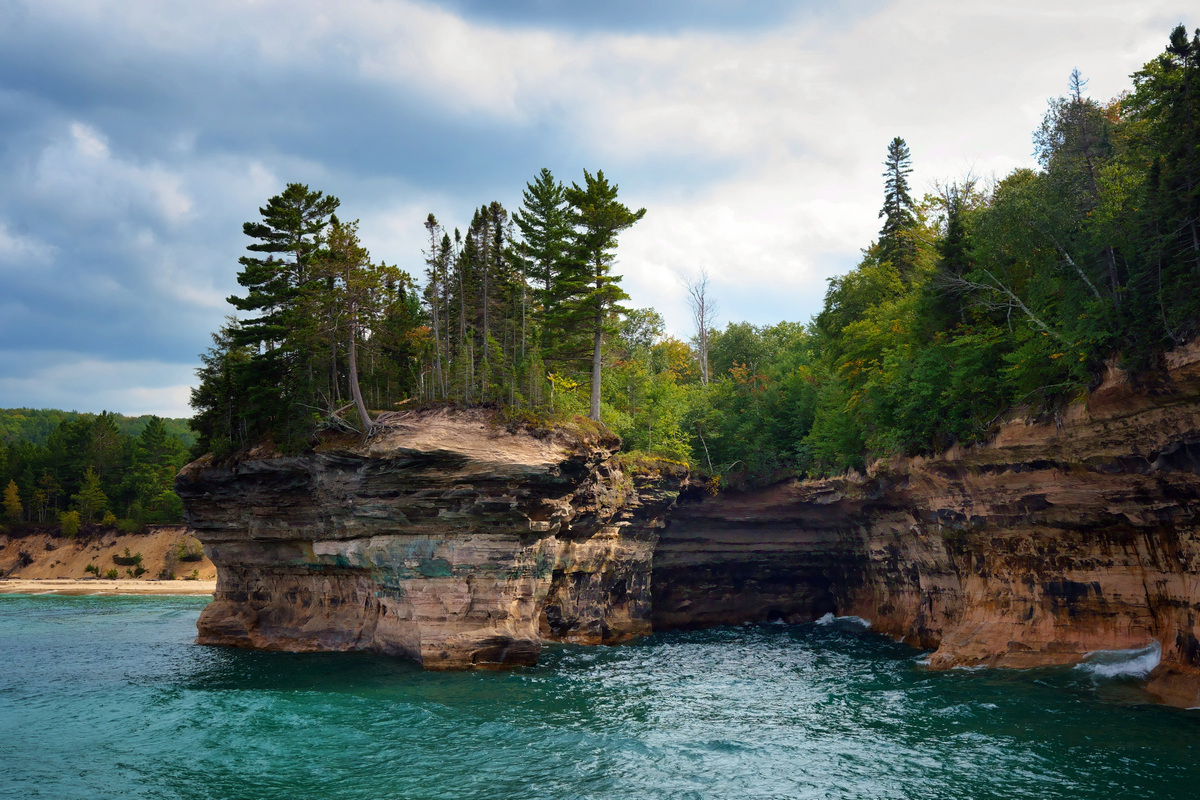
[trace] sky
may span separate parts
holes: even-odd
[[[1051,98],[1065,94],[1070,70],[1080,69],[1094,98],[1105,100],[1130,87],[1129,75],[1162,51],[1175,24],[1200,25],[1179,3],[1030,0],[994,2],[759,0],[421,0],[217,0],[188,4],[155,0],[0,0],[0,406],[186,416],[198,358],[227,314],[246,240],[241,226],[290,181],[338,196],[374,258],[420,273],[426,215],[465,229],[473,209],[494,199],[515,210],[525,185],[544,166],[565,182],[582,181],[583,170],[603,169],[627,205],[649,211],[621,240],[617,268],[633,306],[657,308],[677,336],[692,334],[682,282],[706,269],[720,310],[716,323],[806,321],[819,311],[829,277],[849,270],[879,231],[883,160],[889,140],[901,135],[911,147],[916,194],[970,172],[986,178],[1033,165],[1031,136]]]

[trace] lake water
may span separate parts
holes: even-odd
[[[0,596],[0,798],[185,798],[298,800],[306,798],[956,798],[1194,798],[1200,795],[1200,713],[1153,706],[1120,666],[1028,671],[926,671],[919,653],[847,622],[793,626],[770,625],[660,634],[620,648],[549,646],[536,668],[506,673],[428,674],[403,661],[370,655],[261,653],[194,646],[194,623],[205,599]]]

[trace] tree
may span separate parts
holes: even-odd
[[[619,331],[619,337],[628,357],[642,351],[649,351],[663,336],[665,329],[665,321],[661,314],[650,308],[630,309],[625,315]]]
[[[92,522],[97,514],[107,506],[108,499],[101,488],[99,476],[90,466],[86,471],[80,491],[70,497],[80,515],[85,522]]]
[[[225,323],[217,332],[212,334],[213,346],[200,356],[201,367],[197,369],[197,386],[190,391],[190,404],[195,413],[189,423],[197,437],[197,455],[208,452],[221,456],[247,445],[248,433],[246,392],[244,380],[251,354],[247,345],[238,344],[240,325],[234,317],[227,317]]]
[[[691,310],[696,331],[697,357],[702,385],[707,386],[709,382],[709,336],[719,304],[709,296],[710,279],[707,269],[702,269],[695,279],[685,281],[688,305]]]
[[[255,434],[273,434],[285,443],[294,442],[307,433],[307,405],[313,394],[315,363],[312,341],[314,320],[304,313],[309,294],[319,290],[312,267],[322,245],[329,219],[340,204],[338,199],[293,182],[259,210],[263,220],[244,223],[243,232],[255,241],[246,247],[253,254],[239,258],[238,284],[248,289],[247,297],[230,296],[227,301],[238,310],[258,313],[233,329],[234,344],[250,349],[243,384]]]
[[[514,214],[514,219],[523,239],[522,256],[528,265],[527,273],[532,277],[536,285],[544,319],[555,316],[556,308],[564,299],[558,291],[558,276],[565,267],[571,231],[565,187],[555,179],[549,169],[543,168],[533,182],[528,183],[524,191],[521,210]]]
[[[59,512],[60,532],[67,538],[73,538],[78,534],[80,527],[80,514],[76,511]]]
[[[437,393],[444,397],[446,393],[446,384],[443,372],[442,323],[445,288],[449,267],[450,252],[449,239],[434,215],[430,212],[425,224],[430,240],[429,249],[426,253],[426,282],[425,298],[430,310],[431,316],[434,350],[434,370]],[[446,349],[448,355],[449,335],[446,331]]]
[[[3,498],[3,504],[6,515],[9,519],[16,521],[20,520],[23,512],[23,507],[20,498],[19,489],[15,480],[10,480],[4,491]]]
[[[583,187],[573,183],[565,194],[570,207],[570,218],[574,231],[571,246],[571,266],[564,287],[569,300],[563,303],[567,313],[559,317],[568,329],[582,329],[591,334],[592,343],[590,419],[600,421],[600,408],[603,336],[610,330],[609,314],[623,310],[617,303],[629,297],[618,285],[621,276],[611,275],[618,235],[644,217],[646,210],[642,208],[635,212],[617,201],[618,186],[609,183],[601,169],[594,176],[585,170]]]
[[[915,226],[914,203],[909,193],[908,176],[912,172],[910,151],[904,139],[896,136],[889,145],[885,162],[885,198],[878,217],[884,218],[879,241],[879,256],[881,260],[890,261],[899,273],[902,280],[906,283],[910,280],[916,260],[916,245],[912,238],[912,230]]]
[[[328,236],[328,248],[323,257],[324,272],[335,279],[329,300],[340,307],[347,322],[347,347],[350,392],[364,431],[370,432],[373,422],[363,399],[359,378],[357,357],[360,332],[360,313],[369,307],[381,288],[376,280],[378,273],[372,268],[368,251],[362,247],[357,232],[358,222],[342,223],[333,217]]]

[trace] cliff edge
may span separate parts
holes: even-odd
[[[413,657],[428,668],[498,667],[533,663],[544,640],[614,644],[651,631],[768,620],[809,621],[828,613],[862,616],[883,633],[933,651],[928,663],[936,669],[964,666],[1025,667],[1075,663],[1098,651],[1149,648],[1161,656],[1147,687],[1165,702],[1189,708],[1200,702],[1200,343],[1167,354],[1167,373],[1155,388],[1136,387],[1115,367],[1089,396],[1052,419],[1013,418],[985,445],[875,464],[867,474],[783,483],[760,490],[709,494],[669,463],[634,476],[621,468],[616,439],[600,429],[527,430],[506,428],[490,410],[432,410],[389,415],[367,441],[291,458],[255,453],[223,465],[204,458],[186,467],[176,482],[191,524],[218,570],[217,591],[199,621],[199,642],[287,650],[371,650]]]
[[[219,572],[215,596],[198,621],[199,643],[286,650],[369,650],[411,657],[431,669],[513,666],[536,661],[544,638],[592,643],[619,642],[649,631],[649,564],[661,515],[674,500],[675,492],[639,494],[636,480],[622,472],[614,455],[619,443],[610,433],[586,428],[534,431],[504,427],[491,410],[437,410],[386,414],[376,432],[364,442],[294,457],[254,453],[220,465],[207,456],[185,467],[175,483],[190,522]]]
[[[1200,343],[1168,353],[1166,379],[1151,389],[1135,387],[1114,367],[1089,397],[1049,420],[1012,419],[989,444],[952,450],[933,458],[896,459],[875,464],[866,475],[784,483],[766,489],[708,497],[685,494],[659,541],[654,562],[652,623],[657,627],[687,627],[776,618],[799,621],[830,613],[863,617],[878,631],[934,652],[928,661],[933,669],[960,666],[1029,667],[1080,662],[1097,651],[1150,647],[1162,660],[1149,677],[1148,689],[1173,706],[1200,707],[1200,361]]]

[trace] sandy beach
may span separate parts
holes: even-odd
[[[110,595],[211,596],[215,589],[216,581],[190,580],[114,580],[92,579],[19,579],[0,579],[0,594]]]

